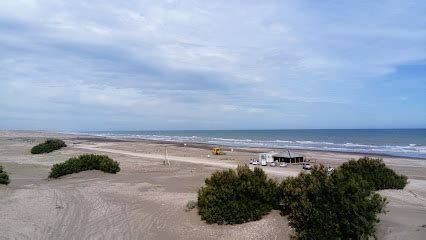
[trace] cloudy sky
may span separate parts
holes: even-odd
[[[36,129],[74,131],[103,130],[214,129],[368,128],[403,128],[426,127],[426,1],[326,1],[281,0],[277,1],[217,1],[63,0],[0,0],[0,129]]]

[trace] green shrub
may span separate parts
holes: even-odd
[[[208,223],[229,224],[237,224],[260,219],[264,215],[269,213],[276,204],[276,184],[273,180],[268,180],[266,175],[261,168],[255,168],[253,172],[247,165],[237,167],[236,171],[231,169],[227,170],[214,172],[211,177],[205,180],[205,186],[201,187],[198,192],[198,203],[199,213],[203,219]]]
[[[405,176],[396,174],[392,169],[388,168],[382,160],[383,159],[376,159],[365,157],[357,160],[351,160],[345,163],[338,168],[345,176],[350,177],[357,175],[368,182],[374,190],[389,189],[402,189],[406,186],[407,182],[407,177]]]
[[[193,209],[197,207],[197,201],[196,201],[190,200],[192,201],[188,201],[187,205],[186,203],[186,208],[189,210]]]
[[[57,178],[64,175],[75,173],[88,170],[100,170],[104,172],[111,173],[116,173],[120,171],[119,163],[104,155],[84,154],[77,157],[72,158],[62,163],[56,164],[53,166],[49,175],[49,178]]]
[[[371,191],[370,184],[357,175],[349,177],[344,175],[346,173],[337,170],[330,176],[325,168],[321,167],[314,167],[310,174],[302,173],[297,177],[291,177],[281,183],[279,187],[279,192],[282,214],[288,215],[289,223],[294,228],[299,239],[359,239],[366,238],[374,233],[375,224],[379,221],[375,214],[382,212],[386,202],[380,195]]]
[[[310,173],[302,173],[297,176],[283,180],[278,187],[273,180],[268,180],[264,172],[259,167],[252,171],[246,166],[239,166],[236,170],[216,171],[210,178],[206,179],[205,184],[198,192],[198,209],[202,219],[209,223],[228,224],[241,223],[259,219],[273,208],[280,209],[283,215],[288,215],[289,223],[295,230],[298,239],[365,239],[374,234],[375,226],[378,221],[377,214],[383,212],[387,201],[374,191],[379,189],[402,188],[407,184],[407,178],[386,167],[382,160],[378,159],[362,158],[345,163],[331,174],[322,166],[313,168]]]
[[[374,234],[375,225],[378,221],[377,214],[382,212],[386,204],[386,200],[373,191],[381,189],[403,189],[407,183],[407,176],[398,175],[392,170],[386,167],[381,159],[362,158],[358,160],[350,160],[338,168],[330,175],[323,166],[315,167],[310,174],[302,173],[297,177],[284,180],[279,186],[278,195],[282,214],[288,215],[290,225],[295,228],[297,237],[301,239],[365,239]]]
[[[59,139],[49,139],[42,143],[35,146],[31,149],[31,153],[34,154],[50,153],[51,152],[59,149],[66,146],[65,142]]]
[[[8,185],[10,182],[9,177],[6,171],[5,173],[3,170],[3,166],[0,166],[0,184],[3,184]]]

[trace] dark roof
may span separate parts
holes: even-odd
[[[289,158],[303,157],[303,155],[300,155],[300,154],[288,151],[284,151],[286,152],[281,152],[273,155],[273,157]]]

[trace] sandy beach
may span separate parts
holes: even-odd
[[[225,148],[226,155],[206,157],[211,154],[210,146],[202,144],[188,144],[130,139],[116,139],[44,132],[12,131],[0,131],[0,163],[10,175],[11,184],[6,186],[0,185],[0,239],[208,239],[289,239],[292,232],[285,217],[280,216],[279,211],[274,211],[259,221],[233,226],[221,226],[203,223],[195,210],[186,211],[186,202],[197,199],[197,189],[204,184],[204,179],[217,169],[234,168],[239,164],[248,163],[251,158],[257,158],[257,153],[267,151],[271,149],[239,148]],[[385,190],[379,192],[388,199],[387,213],[380,216],[381,221],[377,227],[377,239],[426,239],[426,160],[382,156],[388,166],[398,172],[408,176],[410,182],[404,190]],[[53,180],[46,179],[51,166],[83,153],[92,153],[105,154],[120,162],[121,170],[118,174],[113,175],[95,171],[91,171],[74,174]],[[351,158],[358,158],[364,155],[330,152],[308,151],[296,151],[302,154],[313,163],[336,167]],[[68,147],[48,154],[30,155],[30,148],[50,137],[59,137],[67,143]],[[300,164],[284,168],[262,167],[271,178],[282,178],[296,175],[302,171]],[[166,147],[170,165],[164,165]]]

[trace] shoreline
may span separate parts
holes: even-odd
[[[103,144],[126,146],[125,149],[120,148],[119,150],[133,150],[141,147],[145,149],[152,149],[152,151],[147,151],[144,153],[160,153],[164,155],[164,146],[170,146],[169,150],[174,150],[168,154],[179,156],[185,156],[184,151],[191,151],[187,154],[196,154],[197,158],[201,157],[207,160],[207,155],[211,154],[211,147],[218,145],[199,143],[188,143],[184,148],[184,143],[167,141],[151,140],[147,140],[138,138],[134,138],[97,136],[92,136],[84,134],[72,134],[42,131],[9,131],[10,136],[21,136],[25,139],[32,137],[39,139],[54,138],[61,138],[70,141],[74,144],[89,142]],[[300,150],[294,151],[303,155],[307,159],[316,164],[321,164],[325,166],[336,167],[345,162],[351,159],[356,159],[366,157],[381,158],[387,165],[395,170],[404,174],[414,179],[422,179],[426,180],[426,175],[424,169],[426,169],[426,161],[423,159],[418,159],[380,155],[336,152],[328,151]],[[211,159],[228,160],[236,162],[239,164],[247,164],[251,158],[258,159],[258,153],[263,152],[275,151],[278,149],[268,148],[251,148],[253,147],[233,148],[234,152],[230,151],[231,147],[224,147],[223,150],[228,154],[220,157],[211,156]],[[1,132],[3,136],[7,135],[6,131]]]
[[[117,141],[138,141],[155,143],[162,144],[173,144],[177,145],[182,144],[187,144],[187,146],[198,146],[201,148],[208,148],[220,146],[222,148],[228,148],[239,149],[243,151],[247,148],[247,151],[261,153],[261,152],[285,150],[316,153],[331,153],[339,154],[352,155],[355,157],[368,156],[385,159],[384,158],[406,159],[413,160],[426,161],[426,157],[404,156],[400,156],[392,154],[380,153],[350,151],[343,151],[328,149],[313,149],[300,147],[291,147],[257,146],[245,146],[231,145],[217,144],[201,142],[188,141],[168,140],[160,140],[143,138],[137,137],[119,136],[115,135],[107,136],[101,136],[97,134],[73,132],[69,132],[37,130],[0,130],[0,132],[4,132],[29,133],[52,134],[56,134],[68,136],[75,136],[78,138],[84,138],[96,140],[105,139]],[[358,129],[361,130],[369,130],[367,129]],[[317,130],[323,130],[322,128]]]
[[[223,148],[244,149],[251,149],[248,151],[255,151],[259,153],[266,152],[261,149],[268,150],[276,151],[283,150],[287,150],[308,152],[317,153],[317,152],[328,153],[345,154],[357,156],[372,156],[382,158],[386,157],[389,158],[404,158],[414,160],[421,160],[426,161],[426,156],[425,158],[412,156],[398,156],[393,154],[379,153],[363,152],[338,150],[324,149],[314,149],[299,147],[273,147],[266,146],[262,147],[252,146],[244,146],[232,145],[216,144],[200,142],[171,140],[159,140],[149,139],[137,137],[115,136],[101,136],[94,134],[84,133],[80,133],[72,132],[74,133],[58,132],[50,132],[53,133],[71,135],[79,136],[81,139],[81,136],[88,136],[89,138],[106,139],[112,139],[124,141],[143,141],[156,143],[163,144],[184,144],[198,146],[206,146],[210,148],[214,146],[219,146]]]
[[[83,134],[73,132],[73,133],[46,131],[13,130],[0,130],[0,133],[10,132],[11,134],[35,135],[39,138],[59,137],[60,136],[76,140],[102,142],[138,142],[150,144],[171,145],[184,148],[185,142],[187,148],[193,147],[194,148],[209,150],[213,147],[217,147],[218,144],[173,141],[145,139],[140,138],[109,136],[97,136],[83,133]],[[349,152],[325,150],[300,149],[265,147],[250,147],[252,146],[236,147],[220,145],[224,149],[232,149],[248,153],[257,153],[255,154],[266,152],[284,150],[290,150],[310,156],[319,155],[340,155],[345,156],[345,160],[353,159],[364,157],[371,157],[394,161],[404,160],[417,162],[425,167],[426,167],[426,159],[414,157],[403,157],[385,154],[373,153],[365,153]]]

